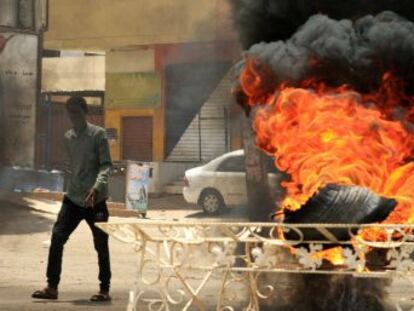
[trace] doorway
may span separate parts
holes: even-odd
[[[151,162],[153,159],[153,117],[123,117],[122,120],[121,130],[122,140],[122,160],[130,160],[146,162]]]

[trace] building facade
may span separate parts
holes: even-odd
[[[228,143],[223,148],[211,147],[224,152],[231,147],[228,125],[225,120],[227,102],[231,100],[230,89],[227,94],[216,91],[219,85],[227,84],[222,80],[229,77],[229,71],[234,62],[240,57],[240,51],[232,25],[229,8],[226,0],[178,0],[173,2],[165,0],[120,0],[115,2],[110,0],[76,0],[70,1],[57,0],[49,2],[49,27],[45,34],[45,48],[59,51],[66,50],[99,51],[105,53],[105,79],[104,124],[108,130],[112,155],[115,160],[164,161],[201,161],[209,159],[196,145],[208,146],[209,136],[219,132],[220,140]],[[183,135],[190,136],[190,131],[197,142],[191,150],[192,154],[186,152],[185,144],[191,144],[191,139],[184,140]],[[205,112],[201,115],[202,108],[211,99],[205,111],[214,105],[217,116]],[[198,154],[194,156],[194,150],[199,150]],[[197,134],[192,128],[199,128]],[[223,108],[216,108],[223,103]],[[215,90],[217,94],[211,98]],[[198,118],[200,122],[193,121]]]

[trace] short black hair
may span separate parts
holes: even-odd
[[[86,101],[83,97],[77,96],[73,96],[69,98],[66,103],[66,109],[70,109],[71,106],[79,106],[86,114],[88,111],[88,107]]]

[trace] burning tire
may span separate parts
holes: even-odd
[[[205,189],[201,194],[198,203],[200,207],[204,210],[204,212],[211,215],[220,213],[221,212],[226,208],[223,197],[221,195],[217,190],[213,189]]]
[[[313,224],[366,224],[380,222],[386,219],[394,209],[397,203],[395,200],[382,197],[363,187],[329,184],[308,201],[300,210],[293,212],[286,212],[284,222],[292,224],[308,223]],[[317,230],[311,229],[304,229],[303,232],[306,239],[312,240],[325,239]],[[331,232],[338,240],[346,240],[350,239],[347,229],[332,229]]]

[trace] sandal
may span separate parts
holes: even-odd
[[[106,293],[100,293],[93,295],[90,299],[90,301],[97,302],[107,302],[111,301],[111,297]]]
[[[40,299],[44,299],[55,300],[58,298],[58,292],[56,289],[52,289],[52,288],[47,287],[43,289],[35,291],[32,295],[32,298]]]

